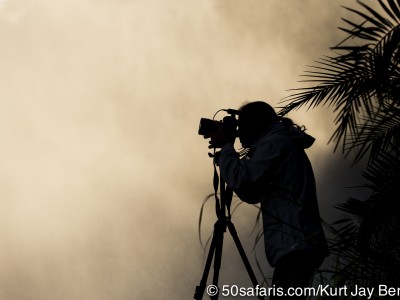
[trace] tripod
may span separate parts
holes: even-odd
[[[218,283],[221,264],[224,233],[227,227],[234,241],[254,287],[258,287],[258,283],[242,245],[237,234],[234,224],[231,222],[230,207],[232,199],[233,190],[227,187],[224,180],[221,177],[219,181],[220,187],[220,202],[217,196],[218,184],[218,174],[214,164],[214,185],[216,201],[216,212],[218,219],[214,225],[214,231],[202,277],[200,285],[196,286],[194,297],[195,300],[202,300],[207,285],[206,281],[207,281],[213,258],[214,256],[214,263],[213,286],[209,286],[208,288],[213,287],[213,290],[207,290],[211,300],[217,300],[219,295]],[[263,296],[258,296],[259,299],[263,300]]]

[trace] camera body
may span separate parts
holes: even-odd
[[[223,132],[231,135],[236,137],[237,135],[237,130],[238,122],[234,115],[230,115],[232,116],[228,116],[224,117],[222,121],[215,120],[211,120],[206,118],[201,118],[200,121],[199,127],[198,134],[204,136],[204,138],[208,138],[212,136],[214,134]]]

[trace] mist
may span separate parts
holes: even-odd
[[[197,135],[198,123],[201,117],[211,118],[219,108],[237,108],[245,101],[264,100],[276,107],[281,106],[280,100],[289,94],[288,89],[298,87],[299,76],[310,63],[328,52],[343,36],[336,28],[347,12],[339,6],[350,1],[292,0],[254,0],[188,1],[136,0],[96,1],[2,0],[0,4],[0,35],[3,42],[0,51],[1,89],[0,134],[2,145],[0,179],[0,266],[0,298],[9,300],[84,299],[190,299],[201,277],[203,265],[203,252],[198,237],[198,218],[203,198],[212,192],[212,162],[208,156],[207,142]],[[332,133],[334,114],[327,108],[312,110],[301,110],[290,116],[299,124],[304,124],[317,141],[308,153],[315,169],[322,217],[331,221],[335,212],[331,205],[346,199],[350,193],[345,187],[358,184],[360,171],[348,172],[350,162],[342,159],[340,153],[333,153],[333,145],[327,143]],[[225,243],[221,280],[246,286],[244,270],[232,243]],[[254,238],[250,233],[257,211],[244,205],[235,213],[234,220],[243,243],[250,256]],[[204,240],[210,234],[215,217],[211,201],[205,208],[202,232]]]

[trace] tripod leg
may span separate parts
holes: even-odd
[[[241,243],[237,234],[237,232],[233,223],[229,220],[227,223],[228,228],[235,243],[243,262],[249,275],[254,287],[257,288],[257,286],[259,286],[258,282],[247,257],[243,247]],[[260,300],[264,300],[264,297],[263,297],[259,295],[258,297]]]
[[[218,279],[222,252],[223,236],[225,230],[222,227],[221,222],[219,219],[214,226],[214,231],[207,258],[202,277],[200,284],[196,287],[194,297],[195,300],[199,300],[203,299],[204,291],[205,291],[208,277],[214,255],[215,255],[214,262],[214,277],[213,281],[218,283]]]
[[[216,247],[216,236],[214,232],[213,237],[210,246],[206,262],[204,269],[202,278],[199,285],[197,286],[196,287],[194,297],[195,300],[199,300],[203,299],[204,292],[206,287],[206,284],[214,254]]]
[[[214,264],[214,268],[213,285],[217,287],[218,287],[219,277],[219,272],[221,268],[222,255],[223,243],[224,233],[226,230],[226,221],[225,219],[221,219],[217,222],[215,230],[218,232],[219,240],[218,238],[215,251]],[[218,299],[219,295],[219,291],[216,295],[209,297],[213,300]]]

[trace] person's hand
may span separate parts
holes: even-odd
[[[234,144],[235,136],[231,134],[229,134],[223,131],[219,131],[210,135],[211,140],[210,138],[209,144],[210,144],[208,148],[222,148],[225,144],[230,143]]]

